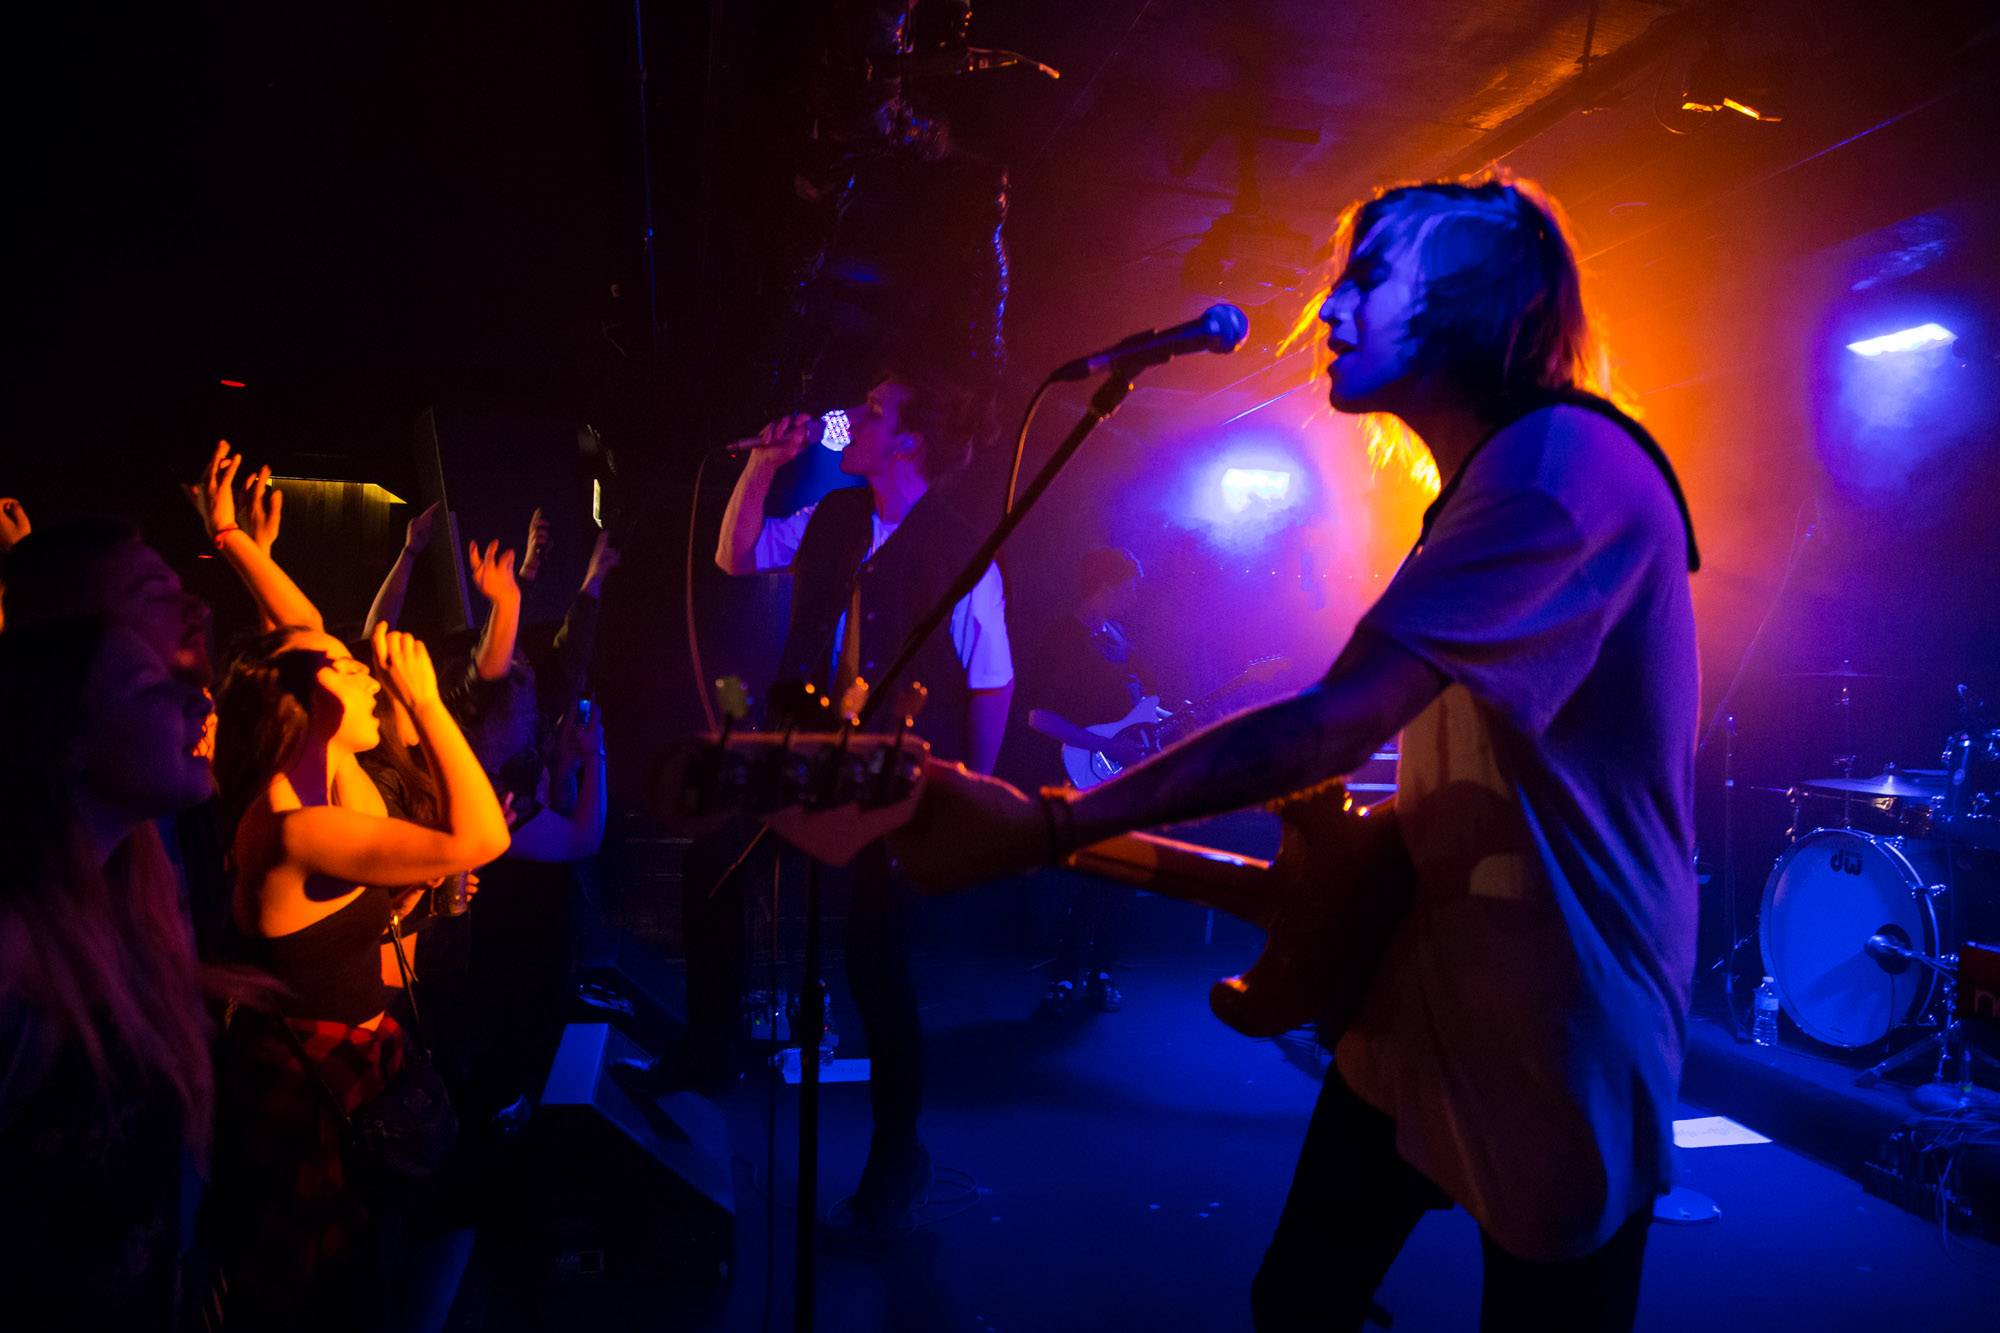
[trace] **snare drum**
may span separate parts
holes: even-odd
[[[1805,779],[1787,793],[1794,807],[1793,836],[1818,828],[1838,826],[1876,834],[1921,838],[1930,836],[1941,822],[1946,794],[1946,776],[1943,770],[1891,770],[1875,777],[1859,779],[1836,777]]]
[[[1776,862],[1763,894],[1759,934],[1766,971],[1775,981],[1784,1011],[1803,1034],[1833,1047],[1865,1047],[1924,1014],[1932,999],[1936,976],[1928,967],[1906,964],[1892,974],[1866,953],[1865,944],[1876,933],[1936,958],[1940,951],[1939,913],[1948,869],[1948,849],[1945,844],[1838,829],[1817,829],[1794,843]]]

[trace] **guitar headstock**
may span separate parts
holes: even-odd
[[[700,752],[685,770],[676,806],[691,817],[738,810],[761,818],[790,807],[811,811],[849,805],[872,808],[896,804],[914,794],[929,746],[916,736],[850,732],[806,733],[747,732],[723,738],[711,733],[694,741]]]
[[[757,818],[816,858],[837,865],[846,864],[863,847],[906,823],[921,783],[929,746],[915,735],[845,731],[710,733],[683,744],[670,757],[657,789],[662,817],[672,827],[692,835],[721,825],[738,812]]]
[[[1242,684],[1265,684],[1278,677],[1289,665],[1289,658],[1280,654],[1261,657],[1250,662],[1244,669],[1239,678]]]

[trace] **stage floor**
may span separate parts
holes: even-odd
[[[1241,963],[1218,948],[1151,960],[1124,973],[1125,1010],[1052,1022],[1033,1017],[1045,980],[1029,961],[928,955],[922,965],[928,1064],[924,1137],[942,1171],[970,1186],[926,1210],[926,1222],[906,1242],[875,1258],[821,1254],[817,1327],[830,1333],[882,1329],[977,1332],[1248,1328],[1247,1288],[1281,1203],[1318,1083],[1318,1059],[1309,1047],[1239,1038],[1206,1011],[1207,983]],[[1935,1226],[1865,1193],[1856,1182],[1777,1143],[1682,1151],[1683,1180],[1721,1205],[1719,1221],[1694,1227],[1656,1225],[1650,1241],[1640,1328],[1878,1329],[1979,1324],[2000,1300],[2000,1248],[1955,1238],[1948,1254]],[[752,1076],[721,1098],[732,1132],[738,1190],[738,1264],[723,1310],[607,1300],[539,1302],[509,1294],[521,1275],[500,1275],[476,1261],[453,1328],[757,1329],[765,1325],[766,1275],[774,1272],[768,1326],[791,1328],[797,1088],[778,1088],[776,1253],[766,1247],[766,1085]],[[1399,1331],[1475,1328],[1480,1270],[1476,1229],[1464,1213],[1434,1213],[1419,1226],[1379,1295]],[[868,1142],[867,1087],[825,1088],[820,1207],[852,1189]]]

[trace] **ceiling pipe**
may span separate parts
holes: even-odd
[[[1500,160],[1573,113],[1592,107],[1604,92],[1623,83],[1679,43],[1702,30],[1718,13],[1731,7],[1737,0],[1707,0],[1656,18],[1641,35],[1611,53],[1590,58],[1582,72],[1521,113],[1486,133],[1449,161],[1439,174],[1444,179],[1475,173]]]

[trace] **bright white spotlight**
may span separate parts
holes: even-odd
[[[1957,335],[1937,323],[1932,322],[1884,335],[1848,344],[1848,350],[1864,357],[1873,357],[1885,354],[1911,351],[1933,346],[1946,345],[1956,341]]]
[[[850,441],[850,423],[846,412],[841,409],[835,409],[822,414],[823,432],[820,442],[824,448],[836,452],[843,451]]]
[[[1230,467],[1223,472],[1220,484],[1224,505],[1234,513],[1243,513],[1254,499],[1273,505],[1282,505],[1288,497],[1293,478],[1291,472],[1272,469]]]

